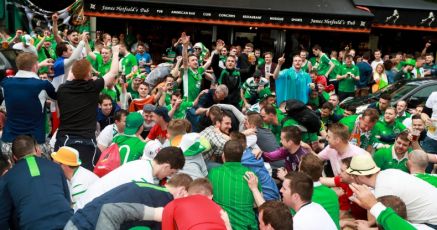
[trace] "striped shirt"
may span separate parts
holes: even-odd
[[[243,177],[246,172],[251,170],[244,166],[239,162],[225,162],[222,166],[214,168],[209,172],[208,177],[213,186],[213,199],[218,204],[228,213],[233,230],[239,230],[258,229],[257,221],[253,209],[254,199],[251,191],[246,181]]]

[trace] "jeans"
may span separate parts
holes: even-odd
[[[437,140],[435,140],[427,136],[426,136],[422,143],[422,146],[421,146],[424,151],[431,154],[437,154]],[[434,164],[430,163],[429,163],[425,171],[427,172],[425,173],[431,173],[432,169],[433,171]]]
[[[66,136],[57,136],[55,147],[56,152],[60,147],[64,146],[68,146],[76,149],[79,153],[79,157],[82,163],[81,166],[91,171],[93,171],[95,165],[99,159],[100,155],[100,151],[97,147],[95,138],[84,138],[76,136],[64,135]]]

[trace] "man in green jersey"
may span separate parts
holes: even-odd
[[[121,60],[121,64],[122,74],[126,75],[127,76],[134,72],[138,69],[138,65],[136,57],[131,53],[128,50],[125,44],[120,44],[120,53],[123,57]]]
[[[118,146],[120,154],[120,163],[123,164],[134,160],[138,160],[142,156],[145,149],[146,143],[136,136],[136,133],[141,132],[140,127],[141,129],[144,120],[143,116],[139,113],[135,112],[131,112],[126,118],[126,126],[124,130],[124,133],[120,133],[116,135],[113,139],[113,143],[116,143]]]
[[[392,107],[390,107],[385,110],[384,116],[384,120],[382,121],[378,121],[373,130],[374,135],[377,139],[375,145],[373,146],[377,149],[378,149],[384,145],[389,144],[393,144],[394,141],[397,135],[406,130],[406,128],[403,124],[396,120],[396,109]]]
[[[182,55],[183,59],[183,66],[182,79],[184,96],[188,101],[192,102],[196,99],[200,92],[202,77],[204,76],[209,78],[209,80],[213,80],[211,76],[204,71],[210,66],[210,62],[205,63],[205,65],[199,67],[198,57],[194,54],[188,55],[188,48],[190,41],[190,36],[188,36],[183,32],[180,39],[183,45]]]
[[[366,109],[362,115],[352,115],[342,118],[339,122],[347,126],[351,134],[350,141],[351,143],[360,147],[368,151],[368,152],[372,152],[373,144],[375,142],[375,138],[373,132],[374,127],[378,120],[379,116],[378,112],[374,109]]]
[[[404,120],[412,116],[411,115],[411,114],[406,111],[408,107],[407,106],[407,102],[403,100],[401,100],[397,102],[396,107],[396,114],[397,112],[396,120],[402,123]]]
[[[395,143],[388,147],[382,148],[378,150],[374,153],[373,158],[377,166],[383,170],[392,168],[401,170],[408,173],[408,169],[406,163],[408,159],[408,150],[411,142],[408,138],[408,133],[404,132],[399,134],[396,138]]]
[[[435,187],[437,187],[437,175],[435,174],[429,174],[425,172],[425,170],[428,166],[428,162],[437,162],[437,158],[436,155],[432,154],[428,154],[422,150],[412,150],[408,155],[408,160],[406,164],[410,173],[411,174],[431,184]]]
[[[312,49],[314,55],[319,59],[319,63],[317,67],[318,73],[318,75],[322,75],[326,77],[327,78],[335,67],[335,65],[329,58],[326,54],[322,52],[321,48],[319,45],[315,45]]]
[[[344,109],[339,106],[340,101],[338,95],[334,94],[330,95],[328,102],[332,104],[334,108],[333,113],[338,119],[341,119],[344,115],[345,117],[345,113]]]
[[[302,61],[302,65],[301,69],[306,72],[309,73],[313,68],[311,63],[308,59],[307,61],[308,53],[308,51],[304,50],[301,50],[299,56],[301,57]]]
[[[353,57],[349,55],[347,55],[345,59],[345,64],[341,66],[338,72],[337,78],[338,82],[338,94],[341,102],[341,100],[343,100],[348,97],[353,97],[355,94],[355,83],[360,80],[360,73],[358,67],[352,63],[353,59]]]
[[[395,81],[404,80],[408,80],[413,79],[413,75],[414,76],[412,72],[414,69],[416,65],[416,61],[413,59],[409,58],[404,61],[405,62],[400,62],[400,64],[401,68],[400,68],[398,73],[395,75],[394,79]]]

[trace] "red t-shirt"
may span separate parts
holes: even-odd
[[[157,124],[155,124],[151,129],[147,137],[148,139],[153,140],[158,138],[159,137],[166,139],[167,137],[167,130],[162,130],[162,128]]]
[[[353,191],[352,191],[347,183],[345,183],[341,182],[341,180],[340,176],[336,176],[335,178],[334,176],[334,182],[336,187],[340,187],[344,192],[344,194],[343,195],[339,197],[340,210],[344,211],[348,211],[350,210],[351,215],[356,219],[367,220],[367,211],[348,199],[353,195]]]
[[[176,199],[171,202],[164,207],[162,218],[162,229],[169,230],[177,229],[180,230],[206,230],[204,229],[213,230],[226,230],[226,227],[221,217],[220,213],[221,207],[204,195],[192,195],[187,197]]]

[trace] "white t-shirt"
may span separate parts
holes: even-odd
[[[331,165],[331,167],[335,176],[339,175],[341,171],[341,160],[345,158],[352,157],[358,155],[365,154],[369,154],[368,152],[363,149],[359,147],[349,143],[346,152],[341,155],[334,149],[329,146],[329,145],[324,148],[318,155],[319,158],[325,160],[329,160]]]
[[[387,169],[378,173],[375,185],[375,195],[377,198],[388,195],[393,195],[398,197],[406,204],[408,220],[414,223],[428,223],[436,225],[437,223],[437,188],[425,181],[414,176],[397,169]]]
[[[426,102],[425,106],[432,109],[432,114],[431,118],[437,120],[437,92],[433,92],[428,98]],[[436,140],[437,140],[437,131],[436,131],[432,133],[428,131],[427,134],[428,137],[433,139]],[[434,121],[434,127],[436,122],[437,121]]]
[[[322,229],[327,230],[336,230],[337,228],[335,224],[332,219],[322,206],[316,203],[312,202],[308,204],[301,207],[297,212],[293,218],[293,230],[320,230]]]
[[[73,176],[69,182],[71,196],[74,210],[77,210],[76,206],[76,202],[84,195],[88,188],[92,184],[100,178],[92,172],[80,166],[74,173]]]
[[[117,126],[114,124],[110,124],[112,125],[108,125],[102,130],[97,138],[97,144],[107,147],[111,144],[114,136],[119,133]]]
[[[377,65],[379,64],[383,64],[385,62],[381,59],[380,61],[375,61],[377,60],[372,61],[371,66],[373,71],[375,71]]]
[[[145,160],[135,160],[127,163],[112,171],[101,178],[91,185],[81,198],[76,204],[78,209],[83,208],[84,206],[95,198],[100,196],[105,193],[120,185],[134,181],[141,181],[149,183],[154,183],[153,170],[152,166],[151,161]]]

